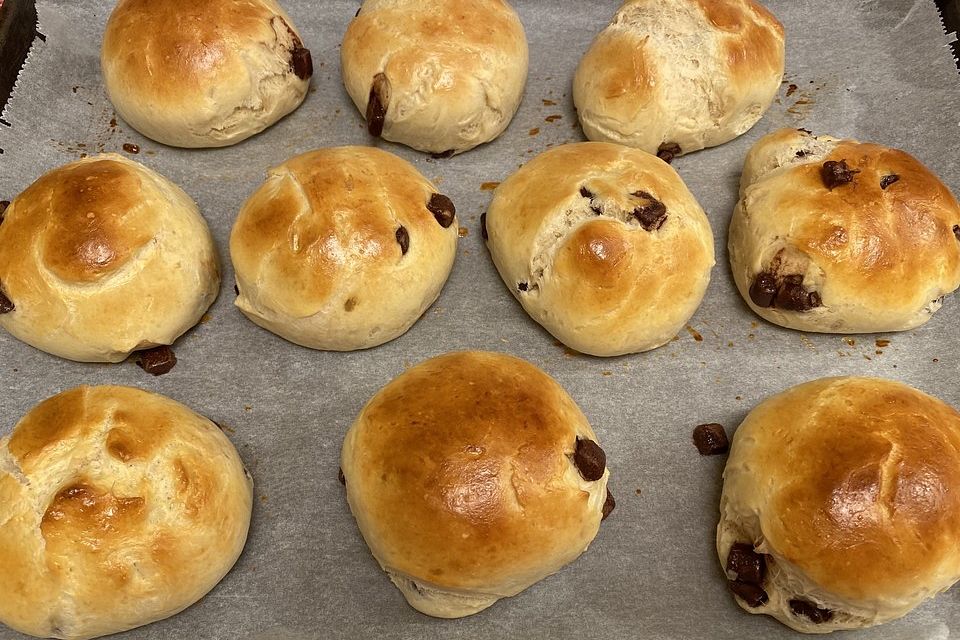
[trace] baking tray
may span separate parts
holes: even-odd
[[[796,637],[772,619],[742,613],[727,591],[713,548],[723,457],[700,458],[690,441],[693,426],[713,420],[733,430],[751,407],[770,394],[819,376],[855,374],[901,379],[960,407],[958,326],[960,304],[951,296],[927,326],[907,333],[853,336],[803,334],[769,325],[753,315],[738,296],[727,267],[726,234],[744,154],[759,136],[784,125],[885,143],[916,154],[952,188],[960,191],[960,80],[933,0],[768,0],[787,31],[787,74],[776,103],[754,130],[726,145],[678,159],[673,163],[708,213],[716,237],[717,265],[703,305],[675,341],[650,353],[609,359],[586,357],[567,350],[526,316],[500,280],[481,241],[477,220],[490,201],[490,186],[551,145],[582,140],[569,93],[577,60],[617,7],[618,1],[515,0],[529,38],[531,62],[526,97],[509,129],[497,141],[451,159],[437,160],[390,143],[374,143],[411,161],[456,202],[463,231],[453,272],[439,300],[405,336],[378,348],[350,353],[317,352],[294,346],[248,322],[233,306],[233,275],[226,249],[230,227],[243,201],[262,182],[266,169],[295,154],[323,146],[372,143],[339,78],[339,42],[358,5],[352,0],[283,2],[314,54],[315,73],[310,94],[299,110],[262,134],[233,147],[215,150],[177,150],[147,140],[117,119],[105,95],[98,69],[100,37],[111,3],[99,0],[39,0],[40,31],[48,37],[35,42],[0,125],[0,199],[10,199],[42,172],[82,155],[139,145],[136,159],[179,183],[198,202],[220,249],[224,276],[221,294],[204,321],[175,344],[179,362],[170,374],[152,379],[133,364],[100,365],[63,362],[0,334],[0,434],[38,401],[77,384],[128,384],[169,395],[224,425],[256,480],[253,522],[245,552],[232,572],[204,600],[171,619],[130,632],[121,637],[286,640],[321,638],[691,638]],[[414,362],[454,349],[489,349],[525,357],[553,375],[581,405],[608,453],[617,508],[582,558],[521,594],[466,620],[440,621],[414,612],[379,569],[357,531],[336,476],[342,436],[363,404],[377,389]],[[951,590],[898,622],[856,634],[861,638],[943,639],[960,628],[960,595]],[[3,640],[21,636],[0,628]]]

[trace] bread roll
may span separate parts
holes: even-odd
[[[77,361],[119,362],[135,350],[170,344],[197,323],[216,297],[220,284],[217,257],[209,230],[191,198],[170,181],[142,165],[111,153],[70,163],[46,173],[15,198],[0,219],[0,325],[20,340],[55,355]]]
[[[246,539],[252,509],[252,482],[231,443],[213,423],[168,398],[129,387],[79,387],[61,393],[40,403],[19,421],[12,434],[0,440],[0,605],[0,621],[18,631],[36,636],[80,640],[119,632],[171,616],[199,600],[222,579],[239,557]]]
[[[363,409],[345,437],[341,460],[348,501],[362,534],[377,561],[413,607],[433,617],[454,618],[478,613],[503,597],[513,596],[564,566],[585,551],[615,503],[606,488],[609,475],[605,455],[584,415],[561,387],[538,368],[517,358],[488,352],[456,352],[433,358],[405,371],[377,393]]]
[[[760,316],[782,326],[811,332],[858,333],[901,331],[923,325],[960,284],[960,207],[948,188],[920,162],[905,152],[874,144],[816,136],[802,130],[782,129],[761,138],[748,154],[741,179],[740,198],[731,221],[728,246],[732,271],[743,300]]]
[[[520,104],[527,75],[528,53],[526,38],[521,22],[506,0],[364,0],[360,10],[348,27],[340,50],[344,85],[360,112],[365,114],[370,134],[435,154],[453,155],[494,139],[505,130]]]
[[[658,154],[669,162],[674,156],[725,143],[750,129],[769,107],[780,86],[784,70],[784,31],[779,21],[755,0],[627,0],[592,44],[576,70],[573,96],[583,130],[589,140],[615,142]]]
[[[950,587],[960,576],[960,413],[941,401],[898,382],[873,378],[824,378],[792,388],[761,403],[748,415],[735,434],[725,471],[716,548],[739,604],[751,613],[769,614],[799,632],[818,633],[872,626],[901,617],[926,599]]]
[[[204,0],[200,2],[182,2],[178,0],[119,0],[107,22],[101,53],[101,68],[107,92],[118,114],[138,132],[161,143],[181,147],[220,147],[234,144],[261,131],[298,107],[305,97],[313,70],[311,56],[290,18],[274,0]]]
[[[504,282],[531,317],[567,346],[590,355],[611,356],[649,350],[668,342],[695,312],[707,288],[714,259],[713,235],[706,216],[673,168],[648,153],[608,143],[580,143],[551,148],[524,165],[497,188],[484,222],[490,253]]]
[[[230,246],[239,292],[235,303],[250,320],[294,343],[317,349],[350,350],[377,346],[404,334],[437,298],[454,263],[458,233],[454,205],[409,163],[387,152],[367,147],[341,147],[317,150],[295,157],[268,172],[268,179],[245,203],[232,230]]]

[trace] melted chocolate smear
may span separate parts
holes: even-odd
[[[439,224],[444,228],[448,228],[453,223],[456,212],[453,202],[447,196],[436,193],[431,196],[427,209],[432,213]]]
[[[302,80],[308,80],[313,74],[313,66],[311,52],[307,49],[298,43],[291,52],[291,57],[290,66],[296,76]]]
[[[430,153],[431,157],[435,159],[446,159],[451,157],[455,154],[455,149],[449,149],[442,152],[436,153]]]
[[[632,214],[646,231],[651,232],[660,229],[664,223],[667,217],[667,211],[665,205],[646,191],[638,191],[631,194],[633,196],[646,201],[646,203],[634,209]]]
[[[796,615],[805,617],[815,624],[820,624],[831,621],[833,615],[833,611],[817,607],[816,605],[808,601],[799,599],[791,599],[788,603],[792,612]]]
[[[900,180],[900,176],[896,174],[890,174],[882,177],[880,183],[881,189],[885,190],[886,188]]]
[[[765,604],[768,602],[768,595],[761,587],[753,584],[739,581],[728,581],[729,588],[751,608],[756,608]]]
[[[606,494],[606,498],[602,508],[602,514],[601,521],[605,520],[612,512],[616,506],[616,502],[608,488]]]
[[[486,223],[486,219],[487,213],[485,212],[481,214],[480,219],[481,235],[484,241],[488,240],[488,235]]]
[[[723,426],[717,423],[700,424],[694,429],[693,436],[694,443],[699,453],[704,456],[721,454],[727,452],[729,448],[729,442]]]
[[[735,543],[731,548],[727,558],[726,567],[727,572],[736,575],[735,581],[762,586],[766,572],[766,563],[764,555],[756,552],[751,544],[745,543]]]
[[[528,283],[526,282],[519,282],[517,285],[518,290],[522,292],[524,292],[528,291]]]
[[[674,158],[682,153],[681,147],[675,143],[662,143],[657,150],[657,157],[669,164],[673,161]]]
[[[397,228],[395,235],[396,240],[400,246],[401,251],[402,255],[406,254],[409,248],[409,236],[408,232],[405,227],[402,225]]]
[[[596,443],[589,439],[577,437],[574,455],[574,462],[581,476],[588,481],[594,481],[598,480],[604,475],[606,459],[605,453],[601,447]]]
[[[11,312],[15,309],[15,305],[9,298],[1,288],[0,290],[0,314],[5,314]]]
[[[177,363],[177,359],[172,349],[166,345],[162,345],[157,347],[139,352],[139,356],[136,361],[143,370],[152,375],[157,376],[165,374],[172,370]]]
[[[853,182],[854,176],[860,170],[854,170],[849,168],[844,159],[839,161],[828,161],[824,163],[821,169],[821,177],[826,187],[831,190],[839,186]]]
[[[384,73],[378,73],[373,78],[366,111],[366,119],[370,135],[377,137],[381,136],[383,129],[387,110],[386,99],[384,95],[387,81],[387,79]]]

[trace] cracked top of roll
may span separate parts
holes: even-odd
[[[68,390],[38,404],[18,422],[10,435],[0,440],[0,610],[0,622],[33,636],[84,639],[120,632],[173,615],[200,599],[229,571],[244,546],[252,509],[252,482],[232,444],[215,424],[169,398],[137,389],[111,386],[81,387]]]
[[[595,455],[578,471],[576,451],[597,440],[587,420],[569,395],[549,376],[531,364],[509,355],[475,351],[451,353],[428,360],[407,370],[380,390],[363,409],[345,437],[341,460],[350,507],[374,556],[414,606],[432,616],[455,617],[477,612],[501,597],[513,595],[577,558],[595,536],[600,525],[609,473]]]
[[[643,151],[612,144],[591,142],[563,145],[544,152],[515,172],[497,188],[485,220],[490,252],[502,278],[528,313],[568,347],[593,355],[608,356],[647,350],[669,341],[696,310],[705,291],[714,262],[713,237],[706,215],[676,172],[662,160]]]
[[[370,147],[336,147],[301,154],[270,170],[266,180],[243,206],[231,233],[230,250],[240,292],[235,304],[255,322],[296,343],[315,348],[344,350],[373,346],[401,335],[437,297],[453,265],[457,238],[454,204],[409,163],[390,153]]]
[[[188,4],[177,0],[119,0],[105,28],[100,61],[108,94],[120,116],[144,135],[165,144],[184,147],[214,147],[232,144],[255,134],[295,109],[306,95],[312,68],[310,54],[292,21],[275,0],[208,0]]]
[[[948,188],[927,167],[906,152],[876,144],[818,136],[800,130],[782,129],[761,138],[748,153],[742,174],[739,203],[731,221],[729,241],[731,264],[738,287],[759,314],[778,324],[802,330],[833,332],[877,332],[909,329],[924,324],[941,305],[941,297],[960,287],[960,239],[954,229],[960,229],[960,207]],[[756,305],[758,297],[747,295],[758,274],[772,271],[780,278],[800,276],[805,292],[817,292],[821,305],[795,313]]]
[[[833,613],[832,620],[820,630],[868,626],[897,617],[960,579],[960,413],[942,401],[898,382],[875,378],[825,378],[797,386],[766,400],[751,411],[735,433],[724,476],[718,546],[722,564],[734,543],[756,544],[772,566],[763,585],[771,600],[763,611],[796,628],[810,625],[788,609],[790,599],[804,598]]]
[[[346,31],[340,53],[345,87],[362,114],[379,119],[371,129],[373,134],[431,153],[458,153],[495,138],[508,126],[520,102],[527,76],[528,50],[523,26],[511,6],[503,0],[366,0]],[[368,106],[371,96],[380,103],[377,115]],[[376,77],[379,93],[371,92]]]

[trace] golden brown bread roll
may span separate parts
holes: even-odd
[[[504,282],[531,317],[570,348],[596,356],[610,356],[649,350],[670,341],[696,310],[706,290],[714,260],[713,236],[707,217],[676,172],[658,158],[642,151],[608,143],[580,143],[551,148],[524,165],[498,187],[484,220],[490,253]]]
[[[674,156],[725,143],[751,128],[769,107],[780,86],[784,70],[784,28],[771,13],[755,0],[627,0],[592,44],[578,66],[574,81],[574,100],[585,136],[592,140],[615,142],[659,154],[669,162]]]
[[[267,181],[246,201],[231,232],[230,249],[240,291],[235,303],[251,321],[297,344],[317,349],[350,350],[376,346],[404,334],[437,298],[453,266],[458,234],[454,205],[409,163],[387,152],[367,147],[342,147],[317,150],[296,157],[269,171]]]
[[[217,256],[209,230],[191,198],[166,178],[139,164],[112,153],[73,162],[46,173],[13,200],[0,219],[0,325],[20,340],[57,356],[79,361],[119,362],[135,350],[170,344],[197,323],[216,297],[220,283]]]
[[[366,117],[370,134],[428,152],[447,155],[465,151],[495,138],[506,129],[520,103],[527,76],[528,54],[526,37],[518,16],[505,0],[364,0],[359,12],[348,28],[341,47],[341,62],[344,84],[354,103]]]
[[[734,279],[743,298],[756,313],[775,324],[805,331],[841,333],[864,333],[908,330],[924,324],[941,306],[943,297],[960,287],[960,207],[948,188],[919,161],[902,151],[874,144],[814,135],[802,130],[782,129],[762,137],[747,155],[741,180],[740,198],[731,221],[728,245]]]
[[[61,393],[40,403],[17,423],[12,434],[0,440],[0,605],[0,621],[21,632],[37,636],[80,640],[118,632],[171,616],[197,601],[218,583],[238,559],[246,539],[252,507],[252,482],[233,446],[216,425],[169,398],[129,387],[79,387]]]
[[[607,488],[606,458],[581,410],[558,384],[535,366],[510,356],[486,352],[458,352],[433,358],[405,371],[377,393],[363,409],[344,439],[341,462],[350,508],[373,555],[412,607],[432,616],[452,618],[478,613],[502,597],[515,595],[578,557],[595,537],[601,521],[614,507]]]
[[[306,95],[312,73],[312,59],[290,18],[275,0],[205,0],[186,4],[177,0],[119,0],[106,25],[101,53],[101,67],[107,92],[118,114],[137,131],[164,144],[182,147],[216,147],[232,145],[261,131],[298,107]]]
[[[760,403],[736,430],[725,472],[716,547],[739,604],[751,613],[769,614],[795,630],[812,633],[868,627],[901,617],[926,599],[950,587],[960,576],[960,413],[941,401],[898,382],[874,378],[825,378],[797,386]]]

